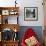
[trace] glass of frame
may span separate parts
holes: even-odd
[[[38,8],[36,7],[24,7],[24,20],[29,21],[37,21],[38,19]]]
[[[2,15],[9,15],[9,10],[2,10]]]

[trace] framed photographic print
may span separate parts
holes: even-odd
[[[24,20],[27,21],[37,21],[38,19],[38,8],[36,7],[24,7]]]
[[[2,10],[2,15],[9,15],[9,10]]]

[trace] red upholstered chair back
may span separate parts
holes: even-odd
[[[28,38],[33,36],[36,37],[37,37],[37,36],[33,29],[32,28],[28,28],[25,33],[23,38],[22,39],[21,46],[26,46],[25,39],[29,39]],[[36,46],[37,46],[37,45],[36,44]],[[39,44],[39,46],[40,46],[40,45]]]

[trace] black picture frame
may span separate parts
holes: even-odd
[[[24,21],[38,21],[38,7],[24,7]]]

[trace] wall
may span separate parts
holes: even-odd
[[[19,16],[20,14],[19,18],[19,22],[20,26],[43,26],[44,23],[43,22],[44,17],[43,14],[43,8],[42,4],[43,0],[20,0],[22,1],[18,0],[17,1],[18,4],[16,5],[19,6],[20,10],[19,8]],[[38,21],[24,21],[24,7],[38,7]],[[0,0],[0,6],[5,7],[3,6],[7,7],[11,6],[15,6],[15,5],[14,1],[16,0],[8,0],[10,1],[6,0]],[[9,18],[9,20],[10,20],[10,19]],[[22,25],[22,23],[23,23],[23,24]]]
[[[19,21],[21,24],[19,25],[24,26],[43,26],[43,16],[44,18],[43,13],[43,8],[42,4],[43,0],[24,0],[24,6],[23,8],[23,4],[21,7],[20,16]],[[24,21],[24,8],[25,7],[38,7],[38,21]],[[21,17],[21,21],[20,19]],[[23,23],[23,24],[22,25],[22,23]]]
[[[14,6],[14,1],[16,0],[0,0],[0,6],[2,7],[6,6],[4,7]]]

